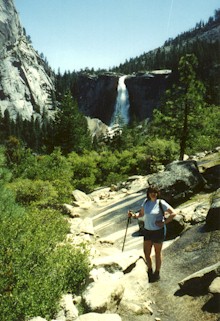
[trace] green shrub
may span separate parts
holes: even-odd
[[[53,181],[61,178],[65,181],[69,181],[71,174],[71,167],[66,157],[62,155],[60,150],[61,149],[57,148],[49,155],[38,156],[38,170],[36,179],[37,178],[43,180],[48,180]]]
[[[95,152],[87,152],[80,156],[74,152],[73,152],[69,154],[68,159],[69,163],[71,166],[71,182],[74,187],[81,190],[85,192],[91,192],[97,185],[97,179],[99,176],[99,169],[97,166],[97,160],[99,157],[97,153]]]
[[[10,321],[23,321],[30,317],[39,315],[47,319],[54,318],[61,295],[70,290],[75,292],[79,290],[88,273],[88,258],[87,253],[84,248],[74,248],[69,244],[65,244],[64,239],[69,230],[68,224],[59,213],[53,210],[38,210],[31,208],[26,212],[15,204],[11,197],[8,205],[1,211],[0,222],[0,237],[1,239],[0,252],[0,319]],[[12,193],[4,189],[4,193],[0,194],[0,208],[2,209],[4,202]],[[56,246],[61,243],[63,246]]]
[[[120,172],[127,176],[136,175],[145,175],[151,172],[151,156],[147,155],[146,154],[145,147],[143,146],[136,146],[129,150],[122,151],[118,156],[118,160],[120,169]]]
[[[23,204],[27,204],[32,203],[44,205],[51,205],[58,204],[70,201],[73,187],[70,181],[72,176],[71,167],[66,157],[62,156],[59,149],[55,149],[53,153],[49,155],[33,155],[28,149],[23,155],[22,163],[16,165],[13,170],[14,178],[19,177],[19,179],[15,180],[11,186],[17,193],[17,200]]]
[[[57,179],[50,182],[52,186],[56,191],[57,195],[57,197],[58,198],[54,199],[54,204],[61,204],[71,202],[72,198],[72,192],[74,188],[72,184],[71,184],[69,180],[66,180],[61,177],[59,178],[61,179]],[[53,205],[52,203],[49,204]]]
[[[74,293],[80,293],[86,283],[85,282],[88,276],[90,269],[89,261],[88,256],[89,253],[84,243],[77,247],[74,247],[68,243],[64,245],[58,246],[54,254],[53,261],[57,263],[56,270],[62,271],[64,283],[63,287],[63,291]],[[57,266],[60,264],[60,267]]]
[[[158,162],[163,164],[167,164],[176,159],[178,159],[179,153],[179,147],[177,143],[173,140],[172,139],[168,140],[159,138],[150,139],[150,137],[146,143],[146,154],[150,155],[153,160],[154,158],[155,162]]]
[[[57,197],[57,193],[55,189],[49,181],[36,180],[22,179],[18,179],[13,182],[14,183],[9,184],[10,189],[11,189],[15,192],[16,196],[16,201],[21,204],[26,205],[50,205],[56,202]]]
[[[120,174],[120,170],[118,162],[118,158],[116,154],[110,151],[104,151],[100,153],[100,157],[97,163],[97,167],[99,168],[100,174],[100,175],[97,179],[98,184],[102,186],[102,185],[109,184],[110,178],[109,180],[107,179],[110,174],[113,175],[110,173],[115,173]]]
[[[123,174],[112,172],[110,172],[106,178],[105,183],[108,187],[109,186],[113,184],[116,184],[126,179],[128,177],[126,176],[121,175]]]
[[[198,120],[198,124],[199,123],[197,127],[200,128],[200,133],[191,136],[189,144],[188,143],[187,153],[191,154],[202,151],[207,150],[211,150],[217,146],[219,145],[219,139],[220,117],[220,110],[219,106],[207,106],[207,107],[203,112],[203,117],[202,117]]]

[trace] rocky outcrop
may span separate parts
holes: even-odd
[[[170,78],[171,74],[171,70],[162,70],[158,71],[154,71],[147,73],[134,75],[126,77],[125,83],[127,87],[129,95],[130,107],[130,113],[131,117],[141,121],[147,118],[152,118],[152,113],[155,108],[159,107],[161,99],[169,85]]]
[[[7,108],[11,117],[15,119],[18,113],[23,117],[21,118],[30,120],[32,116],[39,117],[46,110],[50,110],[54,108],[54,96],[55,90],[53,73],[33,48],[26,38],[19,20],[19,17],[15,8],[12,0],[4,1],[5,0],[0,0],[0,108],[3,115]]]
[[[206,182],[205,180],[199,171],[196,161],[178,161],[167,165],[164,172],[156,174],[150,177],[148,181],[149,185],[153,185],[158,187],[161,192],[161,197],[167,200],[168,203],[175,204],[188,198],[196,192],[200,191],[204,186]]]
[[[9,46],[15,43],[19,37],[23,35],[23,30],[21,26],[17,12],[14,6],[14,4],[12,0],[8,0],[8,1],[1,0],[0,3],[0,48],[2,48],[6,46]]]
[[[92,118],[97,118],[106,124],[109,124],[113,113],[117,94],[118,76],[114,74],[108,73],[96,76],[84,74],[79,76],[77,83],[78,95],[77,100],[79,105],[79,109],[83,112],[83,114]]]
[[[113,73],[106,73],[98,76],[85,74],[80,76],[77,81],[78,99],[79,108],[84,114],[90,117],[99,119],[106,124],[109,125],[114,112],[117,94],[117,90],[118,80],[120,76]],[[129,112],[131,121],[134,118],[140,121],[152,117],[153,109],[158,107],[162,96],[169,85],[171,74],[171,70],[161,70],[159,71],[153,71],[148,73],[129,75],[126,77],[125,82],[128,91],[130,107]]]
[[[109,127],[105,124],[99,119],[98,118],[94,118],[86,117],[88,126],[89,129],[93,138],[95,137],[99,138],[106,135],[109,131]]]
[[[220,230],[220,189],[218,189],[213,195],[212,197],[211,206],[206,217],[206,223],[207,229],[214,230]]]

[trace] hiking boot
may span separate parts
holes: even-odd
[[[155,282],[160,280],[160,275],[159,271],[155,271],[153,275],[153,281]]]
[[[153,274],[154,276],[152,269],[149,269],[147,273],[148,275],[148,279],[149,283],[153,282]]]

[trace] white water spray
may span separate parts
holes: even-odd
[[[127,89],[125,84],[125,80],[127,76],[126,75],[119,78],[117,92],[117,97],[115,105],[115,110],[110,123],[110,127],[111,127],[116,124],[121,124],[119,123],[125,124],[125,125],[129,123],[129,107],[130,109],[129,97]]]

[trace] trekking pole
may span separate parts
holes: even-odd
[[[127,222],[125,234],[122,248],[122,251],[123,253],[126,238],[128,226],[130,222],[131,224],[131,217],[128,217]]]

